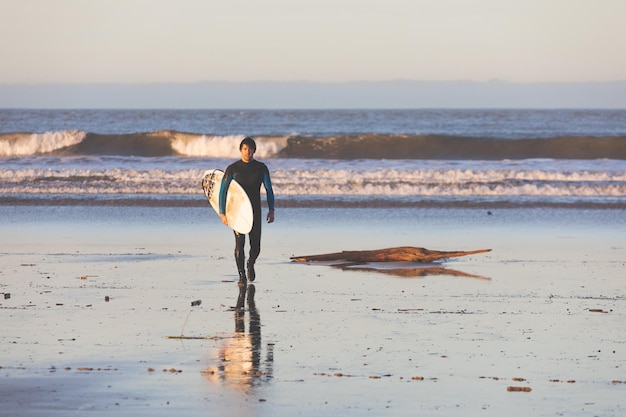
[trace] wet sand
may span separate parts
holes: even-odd
[[[228,416],[415,415],[617,416],[626,414],[626,274],[626,216],[616,210],[532,209],[486,210],[402,209],[278,209],[276,223],[263,228],[263,250],[257,266],[257,281],[244,289],[238,286],[232,253],[234,238],[208,208],[76,207],[3,207],[0,229],[0,411],[8,416],[146,415]],[[493,252],[460,258],[433,265],[405,264],[375,264],[341,269],[324,264],[301,264],[288,261],[295,255],[384,248],[404,245],[447,251],[491,248]]]

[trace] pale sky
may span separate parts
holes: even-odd
[[[399,79],[432,81],[455,80],[485,81],[495,79],[518,82],[540,82],[613,81],[626,80],[626,0],[0,0],[0,83],[104,83],[228,81],[316,81],[325,82],[394,80]]]

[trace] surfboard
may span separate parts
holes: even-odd
[[[226,204],[226,214],[229,227],[239,233],[246,234],[251,231],[253,223],[253,212],[251,203],[244,189],[233,179],[229,185]],[[217,214],[219,215],[219,196],[224,172],[218,169],[204,171],[202,182],[202,187],[207,200]]]

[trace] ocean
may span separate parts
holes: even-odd
[[[255,157],[269,166],[278,207],[554,207],[626,209],[626,110],[196,110],[40,110],[0,109],[0,205],[198,206],[206,204],[200,184],[204,170],[225,167],[239,157],[238,144],[246,134],[256,138],[258,147]]]

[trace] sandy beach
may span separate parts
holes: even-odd
[[[622,210],[546,209],[410,209],[283,208],[278,207],[275,224],[263,226],[263,248],[257,267],[257,280],[245,289],[237,286],[232,234],[207,207],[157,207],[1,206],[0,243],[0,408],[2,416],[273,416],[496,416],[622,416],[626,414],[626,218]],[[434,265],[372,265],[349,269],[289,262],[289,256],[399,246],[405,245],[441,250],[493,249],[490,253],[469,256]]]

